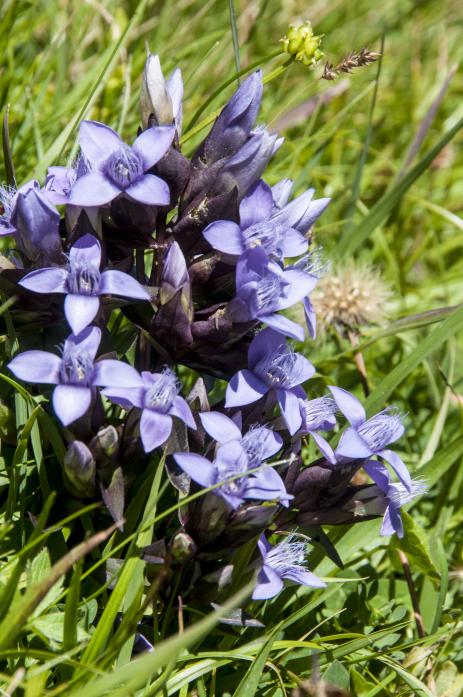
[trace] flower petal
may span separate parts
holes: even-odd
[[[278,594],[283,588],[284,584],[280,576],[268,565],[264,565],[257,577],[257,581],[252,596],[252,600],[263,600],[271,598]]]
[[[361,464],[365,471],[382,491],[387,494],[389,488],[390,482],[390,476],[388,471],[386,467],[380,462],[372,460],[368,460]]]
[[[396,533],[399,538],[402,538],[404,534],[403,525],[400,513],[401,511],[391,504],[387,508],[384,515],[382,527],[380,532],[381,536],[388,536]]]
[[[173,456],[179,467],[197,483],[206,488],[216,484],[216,468],[208,459],[200,455],[193,453],[174,453]]]
[[[50,384],[57,384],[59,381],[59,373],[61,365],[61,359],[57,356],[48,352],[37,350],[32,350],[21,353],[14,357],[7,366],[13,373],[18,378],[26,382]]]
[[[396,474],[399,479],[408,491],[412,491],[412,480],[409,472],[405,464],[399,456],[395,452],[388,449],[386,449],[379,452],[378,455],[382,456],[390,465]]]
[[[357,427],[366,421],[366,413],[360,401],[353,395],[347,391],[341,388],[333,386],[328,386],[339,409],[353,426]]]
[[[74,334],[76,335],[83,331],[94,319],[99,309],[100,303],[99,297],[79,294],[68,294],[65,299],[64,304],[64,312],[67,320]]]
[[[245,491],[243,497],[249,499],[264,500],[280,500],[283,506],[287,506],[289,501],[295,497],[287,492],[283,481],[279,474],[270,465],[247,479]]]
[[[336,464],[336,457],[332,448],[323,436],[315,432],[311,432],[310,434],[316,443],[319,449],[327,461],[332,464]]]
[[[307,297],[303,299],[304,312],[306,323],[310,337],[314,340],[316,337],[316,330],[317,324],[316,315],[311,302],[309,298]]]
[[[169,414],[176,417],[180,419],[189,427],[194,430],[196,430],[196,424],[193,415],[189,406],[185,400],[181,396],[175,397],[172,405],[169,410]]]
[[[259,332],[254,338],[249,346],[248,357],[249,366],[252,368],[264,358],[268,355],[278,353],[285,350],[287,343],[282,334],[269,328],[267,328]]]
[[[326,587],[326,583],[314,574],[306,569],[298,567],[293,567],[287,572],[283,574],[283,578],[290,580],[301,585],[318,588],[322,588]]]
[[[104,124],[96,121],[85,120],[81,122],[79,132],[79,145],[84,155],[92,165],[98,165],[109,157],[113,152],[121,147],[121,140],[117,133],[112,129]]]
[[[231,379],[226,391],[226,397],[225,406],[226,408],[246,405],[255,402],[268,392],[268,387],[250,370],[245,369],[236,373]]]
[[[112,183],[101,172],[91,172],[77,179],[71,190],[68,202],[72,205],[83,207],[96,207],[105,205],[121,194],[121,190]]]
[[[142,380],[137,370],[128,364],[121,361],[110,359],[104,359],[96,362],[94,366],[93,380],[92,381],[94,385],[108,387],[127,387],[131,388],[144,386]]]
[[[283,335],[294,339],[301,342],[304,340],[304,329],[300,325],[286,317],[277,313],[273,313],[271,314],[259,315],[259,319],[265,324]]]
[[[206,432],[215,440],[219,443],[225,443],[231,440],[241,440],[241,431],[235,423],[229,418],[226,415],[219,412],[210,411],[201,413],[199,415],[202,425]]]
[[[40,293],[66,293],[66,281],[68,273],[65,269],[53,267],[54,268],[47,268],[39,269],[28,274],[19,281],[19,285],[33,292]]]
[[[171,144],[175,135],[176,127],[163,125],[165,126],[157,126],[149,128],[141,133],[135,141],[132,147],[135,152],[140,156],[144,164],[145,171],[152,167],[165,155]]]
[[[300,428],[302,423],[302,419],[299,406],[299,401],[296,395],[291,390],[277,389],[276,393],[279,404],[290,435],[294,435]]]
[[[142,178],[125,189],[125,193],[133,199],[142,204],[153,206],[162,206],[170,204],[170,193],[168,184],[160,178],[152,174],[144,174]]]
[[[284,279],[288,284],[286,293],[280,300],[279,305],[279,309],[286,309],[290,307],[301,300],[311,292],[315,287],[318,281],[317,277],[306,272],[295,269],[290,269],[283,272]]]
[[[342,457],[348,459],[360,459],[367,458],[373,454],[367,443],[361,437],[353,427],[348,427],[341,436],[339,443],[335,451],[336,457]]]
[[[272,191],[268,185],[263,181],[259,180],[251,188],[241,202],[239,207],[240,221],[240,226],[243,230],[257,223],[267,219],[271,216],[274,204],[273,200]]]
[[[101,262],[101,245],[97,238],[93,235],[89,234],[85,234],[76,241],[69,251],[69,259],[75,264],[91,265],[99,269]]]
[[[223,220],[218,220],[207,226],[203,231],[203,235],[212,248],[227,254],[239,256],[245,251],[242,239],[242,234],[239,226],[235,222]]]
[[[128,274],[114,269],[104,271],[101,275],[100,287],[99,294],[110,294],[119,295],[125,297],[143,300],[150,300],[150,296],[148,292],[138,281]]]
[[[68,425],[84,415],[90,407],[92,396],[92,392],[89,387],[70,385],[59,385],[54,389],[52,399],[54,411],[64,427]]]
[[[144,407],[144,399],[145,391],[143,387],[119,387],[117,388],[106,388],[101,391],[101,393],[115,403],[127,410],[129,410],[133,407],[142,408]]]
[[[85,329],[77,335],[71,334],[66,341],[71,342],[79,346],[80,348],[85,350],[90,356],[92,360],[94,360],[101,341],[101,331],[98,327],[90,326]]]
[[[155,448],[165,443],[169,436],[172,430],[172,418],[165,414],[160,413],[150,409],[143,409],[140,421],[140,433],[143,446],[145,452],[150,452]]]
[[[287,228],[285,231],[282,246],[283,257],[296,257],[306,253],[308,248],[308,240],[297,230],[293,228]]]

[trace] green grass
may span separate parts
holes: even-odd
[[[144,615],[153,624],[150,597],[156,598],[157,588],[144,585],[145,564],[138,552],[156,534],[164,509],[175,504],[166,492],[161,467],[154,461],[133,487],[137,494],[127,508],[124,532],[108,531],[106,540],[90,537],[81,548],[75,547],[96,517],[100,530],[110,525],[109,515],[51,498],[56,468],[64,453],[62,438],[44,409],[10,378],[1,380],[0,433],[3,448],[0,470],[0,689],[29,697],[45,694],[88,695],[186,695],[283,697],[311,677],[315,651],[323,678],[361,697],[434,694],[457,697],[463,693],[462,587],[463,583],[463,439],[461,435],[463,395],[462,309],[446,310],[463,302],[463,187],[461,70],[453,76],[412,161],[406,164],[410,149],[450,70],[463,59],[461,6],[459,0],[316,1],[310,4],[297,0],[120,2],[116,0],[82,3],[65,0],[5,0],[0,17],[0,110],[8,108],[11,149],[18,184],[44,173],[48,165],[73,157],[77,121],[86,116],[107,122],[131,141],[139,121],[137,102],[146,45],[160,54],[165,72],[180,64],[186,82],[186,124],[204,107],[194,127],[208,119],[233,91],[238,60],[230,19],[234,5],[240,69],[260,61],[267,76],[285,61],[274,53],[291,20],[310,19],[323,38],[326,57],[331,63],[365,45],[378,51],[384,34],[384,53],[379,77],[376,64],[343,78],[340,93],[325,103],[317,102],[309,117],[285,127],[286,141],[266,173],[269,183],[292,176],[299,191],[309,186],[334,199],[315,232],[326,258],[343,261],[352,258],[377,266],[391,290],[386,327],[365,329],[361,339],[370,388],[369,406],[372,411],[392,402],[407,414],[407,435],[399,445],[412,473],[426,477],[430,491],[413,505],[404,543],[378,537],[379,521],[327,530],[346,568],[342,571],[315,549],[309,567],[330,581],[325,590],[287,589],[272,603],[251,605],[251,611],[266,627],[245,629],[220,623],[220,615],[241,604],[247,591],[229,600],[230,607],[201,616],[186,608],[191,627],[178,635],[177,610],[171,602],[159,628],[156,651],[130,663],[135,623]],[[295,63],[266,85],[261,120],[274,127],[296,107],[333,87]],[[330,334],[305,349],[319,370],[319,384],[336,384],[362,394],[350,343]],[[417,629],[398,548],[407,554],[424,630]],[[10,330],[0,338],[3,366],[16,341]],[[205,131],[184,133],[184,150],[190,153]],[[105,561],[119,559],[116,581],[105,577]],[[229,80],[229,85],[211,102],[210,97]]]

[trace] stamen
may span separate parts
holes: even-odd
[[[412,480],[411,491],[408,491],[404,485],[399,482],[391,484],[388,489],[387,496],[394,505],[400,507],[409,503],[422,494],[426,493],[427,489],[425,480],[421,479]]]
[[[271,312],[278,309],[278,301],[282,293],[283,285],[282,280],[275,275],[270,273],[258,281],[255,293],[256,300],[259,311]]]
[[[267,437],[267,430],[262,427],[257,426],[255,427],[251,427],[249,431],[245,434],[241,440],[241,444],[245,451],[248,457],[249,468],[257,467],[262,463],[265,445]]]
[[[85,386],[90,386],[93,372],[93,362],[88,352],[71,342],[66,341],[64,347],[62,361],[60,369],[60,379],[62,383]]]
[[[324,430],[323,428],[333,422],[333,417],[337,410],[335,400],[329,397],[318,398],[304,401],[303,405],[305,426],[315,430],[319,429]]]
[[[265,562],[281,576],[289,573],[296,568],[304,567],[306,542],[295,542],[293,535],[289,537],[271,549],[266,556]]]
[[[226,480],[239,474],[247,475],[246,474],[249,467],[249,463],[244,451],[242,456],[238,457],[236,461],[232,463],[230,462],[225,463],[219,460],[217,462],[217,482],[224,481],[225,483],[220,487],[225,494],[236,496],[240,494],[244,486],[246,476],[235,479],[231,481],[225,481]]]
[[[106,163],[105,168],[106,175],[120,188],[125,189],[138,180],[143,176],[143,165],[136,153],[128,145],[122,144],[120,148],[111,154]]]
[[[280,259],[282,255],[282,249],[281,249],[285,228],[281,225],[276,224],[269,220],[251,226],[243,231],[244,245],[248,249],[261,245],[269,256],[274,256]]]
[[[93,264],[78,262],[74,262],[70,261],[68,266],[67,289],[71,294],[96,295],[99,291],[101,276],[97,267]]]
[[[178,394],[180,390],[180,383],[174,372],[166,368],[156,381],[147,389],[145,396],[145,403],[147,407],[153,409],[162,413],[166,413],[170,408],[175,398]]]
[[[298,357],[296,353],[291,350],[284,350],[277,353],[265,356],[255,367],[255,372],[263,378],[265,382],[269,383],[274,387],[283,387],[287,388],[299,384],[297,377],[293,374],[297,363]]]
[[[358,433],[367,443],[373,452],[377,452],[385,447],[390,443],[396,440],[403,434],[404,430],[401,414],[397,410],[391,409],[386,409],[369,419],[358,428]]]

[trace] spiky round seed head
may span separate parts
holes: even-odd
[[[333,269],[330,273],[321,278],[311,297],[320,327],[326,330],[330,327],[344,335],[351,331],[355,331],[359,326],[371,324],[381,324],[386,316],[385,305],[390,296],[390,291],[378,271],[370,266],[358,263],[351,262]]]

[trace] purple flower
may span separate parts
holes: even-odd
[[[67,204],[68,202],[71,190],[77,178],[77,169],[71,167],[53,166],[48,168],[47,175],[45,183],[44,190],[49,200],[55,205]]]
[[[427,491],[424,480],[410,480],[409,487],[400,482],[391,483],[389,471],[379,462],[371,461],[364,464],[364,469],[374,481],[383,495],[382,500],[374,502],[378,506],[378,502],[384,515],[381,530],[381,535],[386,536],[396,533],[399,538],[403,537],[404,533],[402,520],[399,509]]]
[[[247,454],[249,467],[253,468],[261,464],[263,460],[267,459],[277,453],[281,448],[283,443],[282,438],[271,429],[257,426],[248,430],[248,432],[243,436],[241,430],[241,416],[240,412],[231,419],[220,412],[209,411],[201,413],[199,415],[203,427],[209,435],[221,445],[234,441],[238,442]]]
[[[310,434],[326,459],[334,465],[336,462],[336,457],[331,447],[325,439],[317,431],[331,431],[336,424],[336,416],[337,406],[335,401],[327,396],[310,400],[306,399],[299,399],[299,405],[302,419],[301,430],[300,428],[301,435],[306,434]]]
[[[237,440],[233,440],[217,448],[215,460],[211,462],[203,456],[193,453],[175,453],[174,457],[178,465],[197,483],[203,487],[209,487],[222,482],[221,486],[216,488],[214,492],[222,497],[232,508],[237,509],[246,499],[265,500],[280,500],[283,506],[287,506],[292,496],[287,493],[283,481],[277,472],[269,465],[254,473],[249,473],[250,466],[249,459],[244,449]],[[226,481],[233,477],[237,477],[231,481]]]
[[[18,249],[31,260],[35,260],[39,257],[52,260],[59,260],[62,254],[62,246],[59,231],[60,216],[36,180],[31,180],[15,191],[10,190],[4,205],[6,212],[2,226],[7,231],[3,234],[15,234]]]
[[[94,363],[101,337],[101,331],[95,327],[89,327],[78,335],[70,335],[64,344],[62,358],[48,352],[39,350],[27,351],[15,356],[8,366],[15,376],[24,381],[33,383],[56,384],[53,394],[52,403],[56,414],[65,427],[85,414],[90,406],[95,393],[95,386],[113,385],[122,387],[131,384],[138,374],[133,367],[117,360],[102,360]]]
[[[170,435],[172,428],[172,416],[178,417],[189,427],[196,430],[196,425],[189,406],[183,398],[179,396],[180,384],[174,372],[166,368],[162,373],[152,373],[144,371],[139,375],[135,370],[133,383],[120,389],[117,386],[103,390],[103,394],[124,408],[129,409],[133,406],[142,410],[140,421],[140,435],[145,452],[149,452],[164,443]]]
[[[236,187],[238,191],[238,200],[242,199],[252,186],[261,176],[271,158],[277,151],[283,143],[284,138],[278,138],[277,134],[271,134],[265,127],[260,127],[252,131],[249,138],[232,157],[229,158],[223,168],[220,176],[220,180],[223,185],[230,179]]]
[[[236,257],[257,246],[262,246],[269,257],[281,261],[286,257],[292,257],[299,256],[307,251],[308,245],[307,239],[293,225],[297,222],[294,216],[284,214],[284,210],[275,209],[271,188],[261,180],[254,185],[241,202],[239,209],[240,217],[240,225],[230,221],[220,220],[212,223],[203,231],[203,235],[212,247],[222,252]]]
[[[129,275],[120,271],[112,269],[100,273],[99,269],[101,261],[101,248],[98,240],[90,234],[86,234],[78,240],[70,250],[68,269],[54,267],[39,269],[28,274],[18,283],[25,288],[36,293],[67,293],[64,304],[64,312],[74,334],[78,334],[91,323],[99,310],[100,302],[99,296],[106,294],[113,294],[140,300],[150,300],[149,293],[134,279]]]
[[[193,160],[208,165],[230,156],[237,152],[240,147],[244,145],[256,120],[262,96],[262,71],[255,71],[244,81],[226,105],[215,122],[211,130],[194,155]]]
[[[69,200],[71,204],[83,207],[104,206],[123,193],[139,203],[155,206],[168,205],[170,200],[169,189],[166,183],[158,177],[146,172],[161,159],[171,145],[176,129],[171,126],[162,126],[150,128],[139,135],[132,147],[126,145],[112,129],[101,123],[93,121],[82,121],[80,128],[79,142],[83,154],[92,170],[77,179],[72,188]]]
[[[283,589],[285,579],[301,585],[317,588],[322,588],[327,585],[314,574],[304,567],[306,543],[294,541],[294,537],[289,536],[282,542],[272,547],[263,535],[258,542],[258,547],[263,559],[263,565],[258,575],[256,585],[252,596],[253,600],[263,600],[272,598]]]
[[[275,394],[291,436],[298,431],[302,423],[302,418],[299,405],[299,398],[304,396],[303,390],[296,387],[310,378],[314,374],[315,370],[311,363],[303,356],[289,349],[284,338],[278,333],[270,329],[264,329],[251,342],[248,353],[248,361],[249,369],[240,370],[232,378],[227,388],[225,406],[228,408],[241,406],[255,402],[270,391]]]
[[[228,311],[233,322],[243,322],[258,320],[287,336],[303,342],[304,336],[304,329],[278,312],[290,307],[304,298],[314,287],[318,281],[316,277],[296,269],[283,270],[279,265],[269,259],[262,247],[256,247],[247,251],[240,257],[236,269],[236,298],[230,303]]]
[[[347,391],[337,387],[329,387],[339,409],[351,424],[342,435],[335,452],[337,461],[341,463],[356,459],[367,459],[375,455],[380,456],[389,463],[399,479],[406,488],[410,489],[412,481],[406,466],[398,455],[386,447],[404,434],[404,428],[400,414],[393,410],[385,409],[367,420],[365,411],[359,400]]]

